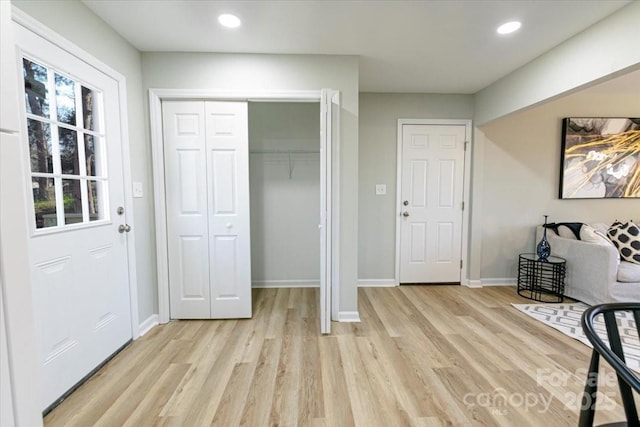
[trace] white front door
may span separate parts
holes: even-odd
[[[461,268],[461,241],[464,164],[464,150],[466,138],[466,125],[420,125],[402,124],[402,130],[400,220],[400,283],[433,283],[460,282]]]
[[[251,294],[250,223],[248,157],[248,114],[246,102],[164,101],[162,105],[165,165],[165,184],[167,207],[167,228],[170,300],[170,316],[175,319],[206,318],[249,318],[252,311]]]
[[[32,222],[30,244],[32,286],[43,378],[42,409],[48,407],[90,372],[132,338],[127,247],[126,218],[130,213],[124,211],[124,188],[118,82],[81,60],[17,25],[17,43],[22,52],[24,141],[25,160],[30,164],[29,195]]]

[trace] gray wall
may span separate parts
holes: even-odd
[[[357,200],[358,176],[358,59],[354,56],[225,54],[203,53],[176,53],[146,52],[142,55],[143,89],[156,88],[213,90],[270,91],[335,89],[341,92],[341,119],[340,149],[334,158],[334,173],[340,174],[340,226],[341,232],[339,273],[340,277],[339,312],[349,314],[357,311],[357,231],[358,209]],[[338,157],[340,161],[339,167],[335,161]]]
[[[471,119],[473,115],[473,96],[468,95],[416,94],[360,93],[359,183],[358,250],[359,257],[358,268],[358,277],[362,284],[375,284],[377,280],[389,284],[395,279],[395,232],[396,220],[395,216],[397,165],[397,120],[401,118],[440,119]],[[387,195],[375,195],[375,184],[387,184]]]
[[[482,211],[477,218],[481,224],[481,277],[484,283],[491,283],[501,279],[515,277],[518,252],[532,252],[535,246],[534,226],[543,222],[543,215],[548,213],[550,221],[611,222],[617,218],[623,220],[640,218],[640,201],[636,199],[618,199],[562,200],[558,198],[560,156],[561,152],[561,119],[565,117],[638,117],[640,113],[640,88],[636,85],[626,85],[623,80],[602,84],[531,109],[508,116],[481,127],[485,137],[481,158],[484,163]]]
[[[142,182],[144,197],[134,199],[134,215],[139,315],[140,322],[144,322],[151,315],[158,312],[157,302],[155,240],[151,170],[151,154],[145,133],[145,124],[149,120],[144,116],[140,53],[131,45],[79,1],[39,1],[11,0],[14,5],[126,77],[127,101],[127,112],[131,170],[133,182]]]
[[[476,129],[472,144],[472,227],[470,239],[470,279],[478,284],[495,284],[512,283],[516,273],[517,254],[535,249],[534,228],[543,221],[543,214],[549,214],[551,221],[607,222],[619,218],[640,218],[640,204],[637,200],[558,200],[558,194],[561,141],[561,118],[571,116],[607,116],[636,117],[640,114],[640,87],[631,83],[638,80],[622,77],[508,116]],[[434,118],[469,119],[474,113],[473,96],[361,93],[360,98],[359,237],[359,279],[362,284],[391,283],[394,276],[395,246],[396,156],[398,118]],[[375,184],[387,184],[387,196],[375,196]]]
[[[318,286],[319,281],[320,241],[319,229],[320,165],[320,103],[275,103],[249,103],[250,188],[251,196],[251,246],[252,280],[255,287],[266,286]],[[291,172],[287,150],[316,151],[312,154],[302,153],[291,153]],[[277,149],[279,153],[263,153]]]

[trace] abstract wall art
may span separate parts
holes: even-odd
[[[563,118],[562,135],[562,147],[559,198],[564,199],[607,198],[640,198],[640,118],[571,118]]]

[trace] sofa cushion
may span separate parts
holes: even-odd
[[[618,250],[622,260],[637,264],[640,264],[640,227],[639,227],[631,221],[623,224],[616,220],[609,229],[607,234]]]
[[[633,283],[640,282],[640,264],[636,264],[624,261],[621,261],[618,267],[617,277],[617,281],[622,282],[629,283]]]

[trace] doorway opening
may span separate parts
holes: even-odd
[[[252,287],[258,288],[301,287],[319,287],[320,237],[318,231],[320,204],[320,104],[316,103],[249,102],[249,157],[251,232],[251,264]]]
[[[165,144],[163,132],[163,102],[198,98],[207,105],[205,110],[209,110],[209,104],[230,104],[295,103],[301,111],[307,103],[315,103],[316,122],[320,128],[315,138],[307,137],[309,142],[315,140],[317,149],[297,148],[281,149],[273,145],[275,135],[265,137],[271,146],[264,146],[265,140],[254,142],[253,157],[270,157],[274,163],[283,163],[282,155],[286,157],[285,170],[288,179],[305,172],[305,166],[319,165],[319,186],[318,209],[315,215],[305,219],[314,218],[319,236],[319,296],[321,333],[329,333],[332,313],[337,313],[338,270],[331,267],[337,263],[338,255],[337,245],[339,234],[338,218],[331,215],[332,210],[336,209],[339,198],[338,165],[336,161],[339,148],[339,92],[328,89],[317,91],[293,91],[274,94],[256,93],[221,93],[206,91],[199,93],[192,91],[150,89],[150,110],[152,133],[152,148],[154,167],[154,185],[156,212],[156,234],[158,258],[158,277],[159,321],[166,324],[172,316],[170,312],[169,237],[167,230],[170,221],[167,215],[168,201],[166,187],[171,180],[165,165]],[[271,279],[273,285],[279,280],[258,277],[255,284],[266,286]],[[249,256],[236,258],[246,266],[251,261]],[[252,163],[264,173],[264,159],[260,166],[256,159]],[[295,213],[296,206],[279,206],[279,209],[289,209]],[[230,159],[226,169],[236,174]],[[230,231],[235,227],[230,221],[226,226]],[[307,285],[313,285],[315,279],[308,279]],[[319,161],[312,161],[312,156],[317,156]],[[285,239],[291,233],[290,224]],[[210,150],[210,141],[204,144]],[[295,278],[290,280],[301,282],[300,278]],[[213,151],[221,152],[221,146]],[[249,148],[248,137],[245,148]],[[246,128],[250,126],[246,118]],[[235,199],[227,197],[230,202]],[[223,117],[216,113],[218,118]]]

